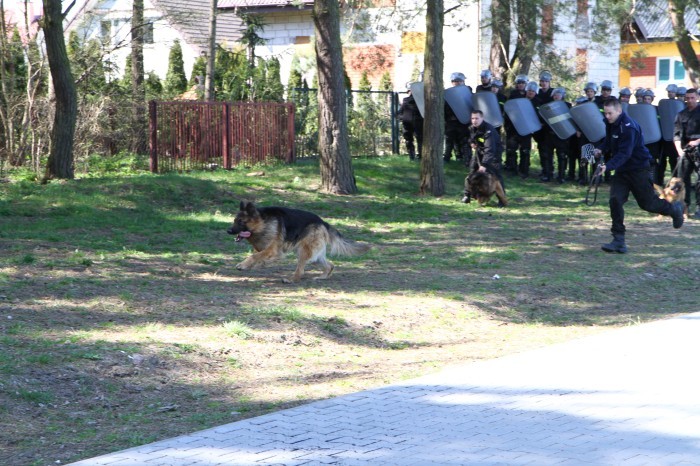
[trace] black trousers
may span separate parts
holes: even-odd
[[[414,136],[417,146],[417,155],[420,159],[422,155],[423,135],[423,120],[417,120],[413,122],[402,122],[403,128],[403,136],[406,142],[407,149],[412,159],[416,154],[416,145],[414,145]]]
[[[614,234],[625,234],[624,215],[624,205],[628,200],[630,192],[634,195],[636,201],[640,208],[648,212],[666,215],[670,215],[672,208],[672,204],[664,200],[659,198],[653,187],[652,176],[650,168],[643,168],[632,171],[628,171],[620,173],[616,173],[611,177],[610,196],[609,202],[612,225],[611,232]]]
[[[695,154],[691,153],[692,154],[684,154],[679,160],[680,165],[678,176],[683,179],[686,189],[686,195],[685,200],[686,206],[690,207],[691,201],[691,191],[693,186],[691,176],[693,172],[697,174],[698,180],[695,185],[696,210],[700,210],[700,161]]]

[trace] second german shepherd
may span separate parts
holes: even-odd
[[[678,201],[684,202],[684,217],[688,219],[688,208],[684,201],[686,193],[684,183],[682,179],[677,177],[672,177],[664,187],[654,184],[654,188],[660,198],[672,203]]]
[[[465,181],[467,188],[470,193],[478,202],[481,207],[485,206],[489,201],[492,195],[496,195],[499,201],[499,207],[505,207],[508,203],[505,193],[501,184],[497,177],[491,173],[475,171],[468,175]]]
[[[369,245],[355,242],[345,238],[335,229],[314,213],[283,207],[264,207],[258,208],[251,202],[241,201],[239,210],[231,227],[226,232],[236,236],[236,242],[246,238],[254,248],[254,253],[236,266],[237,270],[247,270],[267,265],[279,259],[290,250],[296,251],[298,258],[296,270],[290,279],[282,279],[287,283],[300,281],[307,263],[318,262],[323,269],[323,274],[315,279],[328,279],[335,268],[326,258],[327,245],[330,247],[329,255],[358,255],[371,249]]]

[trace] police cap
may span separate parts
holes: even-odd
[[[487,78],[491,79],[492,75],[491,71],[487,69],[486,70],[482,70],[480,74],[480,77],[485,78]]]
[[[529,80],[528,76],[526,75],[521,74],[516,76],[515,81],[516,84],[527,84]]]
[[[612,90],[613,86],[611,81],[609,80],[605,80],[601,82],[601,89],[604,90]]]
[[[666,87],[666,91],[676,93],[678,90],[678,86],[675,84],[670,84]]]
[[[548,71],[544,71],[540,73],[539,78],[540,81],[544,81],[551,82],[552,78],[552,76],[550,72]]]
[[[619,94],[620,96],[624,95],[627,96],[631,96],[632,92],[631,91],[628,87],[623,87],[625,88],[620,89]]]
[[[534,81],[531,81],[526,85],[525,90],[527,91],[531,91],[538,92],[539,88],[538,84]]]
[[[552,90],[552,95],[557,94],[561,95],[562,99],[563,98],[566,96],[566,92],[564,88],[556,88]]]
[[[593,82],[587,82],[584,87],[583,90],[585,91],[590,90],[594,90],[592,91],[597,92],[598,88],[597,84],[596,84]]]
[[[491,81],[491,86],[493,87],[497,87],[501,88],[503,87],[503,83],[502,81],[498,79],[495,79]]]
[[[686,87],[682,86],[678,86],[676,94],[680,96],[685,96],[687,91]]]

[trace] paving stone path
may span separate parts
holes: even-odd
[[[599,335],[499,359],[453,367],[439,373],[375,389],[310,404],[74,463],[73,466],[155,466],[371,464],[397,465],[700,465],[700,312],[671,319],[605,332]]]

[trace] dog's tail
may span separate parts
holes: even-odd
[[[359,255],[364,253],[371,249],[371,245],[354,241],[343,237],[341,233],[331,226],[326,223],[326,228],[328,232],[330,249],[329,251],[329,255],[334,256],[350,256]]]

